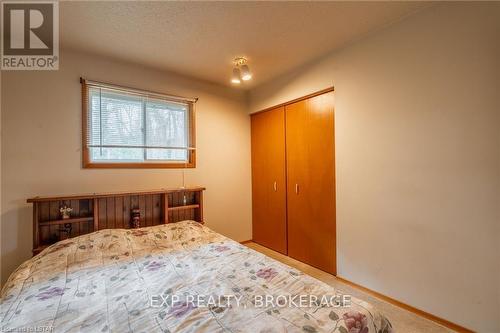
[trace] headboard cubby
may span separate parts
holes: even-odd
[[[203,223],[203,187],[192,187],[190,188],[181,188],[144,191],[82,194],[62,196],[40,197],[39,196],[28,199],[27,202],[33,204],[33,254],[36,255],[49,245],[61,240],[82,235],[103,229],[122,228],[134,228],[150,226],[187,220],[192,220]],[[71,212],[63,213],[64,208]]]

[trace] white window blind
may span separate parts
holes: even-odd
[[[102,162],[131,163],[149,162],[147,163],[187,162],[190,148],[189,136],[189,102],[171,101],[138,93],[95,86],[89,86],[88,93],[87,145],[91,162],[97,163]]]

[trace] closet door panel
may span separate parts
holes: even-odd
[[[286,148],[288,195],[287,193],[288,243],[288,255],[296,259],[336,275],[336,232],[335,228],[334,127],[333,92],[329,92],[321,95],[287,105],[286,110]]]
[[[285,130],[284,107],[280,107],[272,110],[252,115],[251,120],[252,176],[253,241],[264,246],[284,254],[287,254],[286,205],[286,180],[285,151]]]

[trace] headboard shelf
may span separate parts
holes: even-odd
[[[67,224],[93,221],[93,217],[74,217],[76,218],[62,219],[47,221],[40,221],[39,224],[40,226],[55,225],[62,225]]]
[[[143,227],[176,222],[184,220],[193,220],[203,223],[203,195],[204,187],[192,187],[188,188],[176,188],[155,190],[66,195],[50,196],[39,196],[28,199],[27,202],[33,204],[33,254],[37,254],[46,247],[60,240],[78,236],[102,229]],[[60,207],[68,207],[72,209],[70,217],[63,218]]]
[[[199,208],[199,205],[197,204],[192,204],[194,205],[179,206],[169,207],[168,210],[171,211],[182,210],[186,210],[195,208]]]
[[[174,188],[150,190],[127,191],[107,192],[96,193],[78,194],[61,195],[53,196],[37,196],[27,199],[27,202],[30,203],[44,201],[76,200],[83,199],[89,199],[109,197],[140,195],[167,194],[173,193],[188,192],[192,192],[203,191],[206,189],[203,187],[188,187],[184,188]]]

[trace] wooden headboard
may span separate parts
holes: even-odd
[[[181,188],[144,191],[83,194],[62,196],[28,198],[27,203],[33,203],[33,255],[37,254],[48,246],[60,240],[78,236],[103,229],[118,228],[129,228],[150,226],[187,220],[193,220],[203,223],[203,187],[194,187],[190,188]],[[59,208],[67,206],[72,209],[70,217],[63,219]]]

